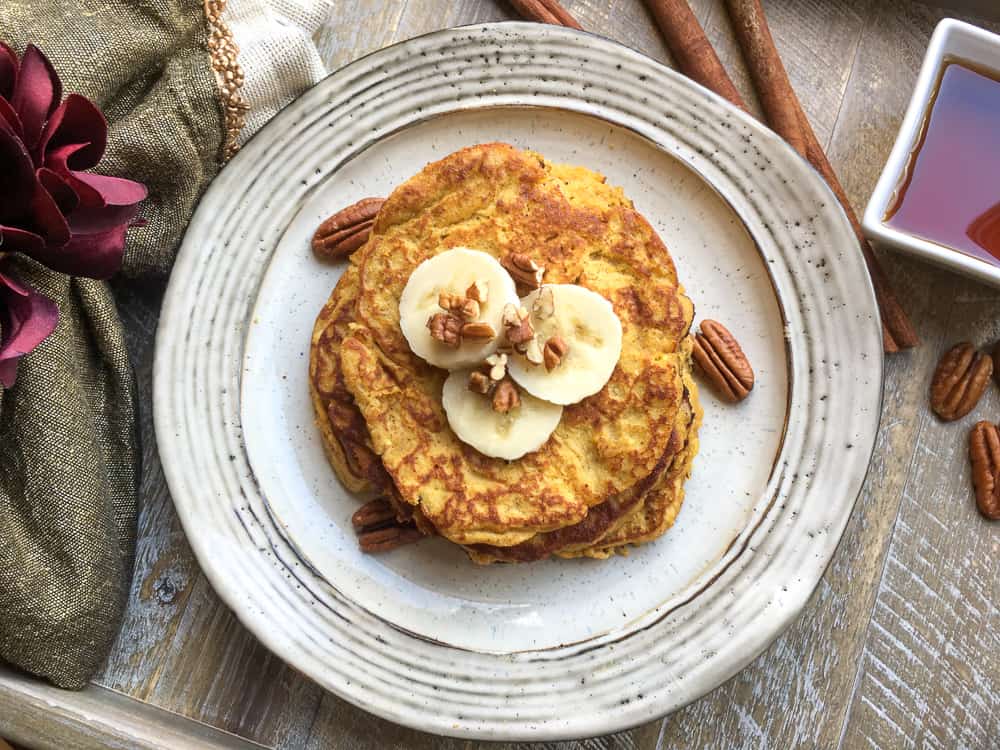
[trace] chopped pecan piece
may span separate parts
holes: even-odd
[[[500,262],[516,282],[527,289],[536,289],[541,286],[544,275],[545,269],[524,253],[511,253],[501,258]]]
[[[444,310],[458,317],[468,321],[478,318],[480,314],[480,307],[479,302],[461,295],[452,294],[447,292],[440,292],[438,299],[438,304]]]
[[[488,374],[491,380],[499,382],[505,377],[508,360],[508,355],[504,353],[495,353],[486,358],[486,363],[489,367]]]
[[[427,326],[433,338],[453,348],[458,348],[461,343],[461,335],[462,321],[449,313],[436,313],[429,318]]]
[[[366,503],[354,513],[351,520],[361,548],[366,553],[384,552],[419,540],[425,535],[415,527],[411,520],[400,520],[390,502],[385,498],[376,498]]]
[[[477,280],[470,285],[466,291],[465,296],[470,299],[474,300],[481,304],[486,304],[488,297],[488,285],[486,281],[482,280]]]
[[[475,371],[470,374],[468,386],[469,390],[484,395],[488,394],[495,384],[488,375],[482,372]]]
[[[528,311],[523,307],[518,307],[512,304],[507,304],[504,308],[502,315],[502,320],[506,340],[516,348],[521,347],[534,338],[534,331]]]
[[[533,364],[543,364],[545,356],[543,349],[539,343],[537,337],[533,337],[527,344],[522,347],[522,352],[527,360]]]
[[[562,360],[567,354],[569,350],[569,345],[562,337],[557,334],[548,339],[543,349],[543,359],[546,370],[551,371],[560,364]]]
[[[977,404],[989,382],[993,369],[992,358],[977,350],[970,342],[961,342],[943,354],[931,381],[930,404],[932,409],[943,421],[954,421],[968,414]]]
[[[495,338],[496,332],[490,324],[486,322],[469,322],[462,325],[461,332],[462,338],[479,339],[490,339]]]
[[[505,414],[520,406],[520,398],[516,387],[510,379],[504,379],[497,385],[493,395],[492,406],[493,410],[499,413]]]
[[[540,320],[544,320],[550,317],[554,314],[554,294],[551,287],[542,287],[538,293],[532,305],[532,312],[535,317]]]

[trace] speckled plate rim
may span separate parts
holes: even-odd
[[[168,288],[157,338],[154,372],[154,418],[165,475],[186,533],[212,585],[243,623],[275,653],[334,693],[380,716],[425,731],[464,737],[540,740],[598,735],[634,726],[679,708],[725,681],[763,650],[801,610],[831,559],[867,472],[878,426],[882,375],[881,335],[873,293],[850,226],[826,184],[775,135],[706,90],[633,50],[596,36],[555,27],[510,23],[478,25],[432,33],[374,53],[342,69],[300,97],[268,124],[216,178],[191,221]],[[786,441],[754,518],[721,561],[686,592],[615,633],[557,649],[501,655],[456,649],[407,633],[374,616],[324,582],[317,572],[291,563],[296,556],[270,518],[245,451],[239,421],[242,348],[260,281],[289,216],[314,185],[312,164],[343,164],[380,139],[427,118],[464,109],[509,105],[555,107],[602,118],[642,136],[696,170],[736,210],[761,250],[786,315],[791,387]],[[264,190],[256,183],[281,153],[282,190]],[[245,242],[229,249],[238,231]]]

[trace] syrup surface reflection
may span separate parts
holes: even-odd
[[[894,228],[952,248],[1000,267],[1000,79],[1000,73],[978,69],[954,60],[946,64],[924,122],[920,137],[904,173],[902,185],[887,215],[887,223]]]

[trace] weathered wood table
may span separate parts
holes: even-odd
[[[910,748],[1000,748],[1000,526],[981,520],[972,501],[966,453],[967,428],[978,418],[1000,418],[1000,390],[992,386],[977,411],[958,424],[940,424],[927,409],[928,380],[939,352],[958,339],[986,344],[999,337],[1000,292],[885,252],[882,259],[923,338],[922,347],[887,360],[883,421],[870,474],[836,556],[801,617],[752,665],[704,699],[667,718],[615,736],[563,745],[567,748]],[[88,691],[67,694],[0,670],[0,732],[15,742],[50,747],[251,747],[255,743],[278,748],[457,748],[477,744],[427,736],[380,720],[320,689],[267,652],[218,600],[201,572],[179,527],[158,461],[149,406],[153,339],[162,287],[121,289],[121,301],[142,389],[145,472],[136,577],[122,634],[106,667]],[[923,4],[904,0],[764,0],[773,32],[804,106],[857,208],[862,209],[891,146],[933,26],[945,15],[968,17],[948,3]],[[438,28],[513,17],[503,0],[345,0],[323,30],[319,45],[331,70],[381,46]],[[669,57],[641,0],[565,0],[583,25],[669,63]],[[695,0],[692,5],[748,102],[755,100],[720,1]],[[993,19],[968,19],[1000,31],[1000,4],[974,2]]]

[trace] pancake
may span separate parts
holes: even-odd
[[[344,385],[340,355],[340,345],[354,318],[360,280],[358,267],[351,262],[345,270],[316,320],[311,339],[309,373],[310,392],[316,424],[319,429],[327,459],[343,485],[352,492],[364,495],[381,495],[388,499],[396,512],[397,520],[403,523],[413,521],[425,535],[436,535],[435,529],[414,507],[403,501],[372,447],[367,426],[350,393]]]
[[[562,557],[575,557],[584,556],[602,559],[616,553],[627,554],[629,548],[660,537],[671,527],[680,511],[684,498],[684,483],[689,476],[699,445],[697,433],[701,423],[702,413],[695,396],[690,413],[690,421],[686,426],[686,440],[673,458],[668,470],[659,483],[643,496],[642,502],[630,512],[622,515],[605,534],[585,547],[560,549],[554,553]]]
[[[502,144],[488,144],[462,150],[430,165],[392,193],[380,211],[368,242],[355,256],[360,278],[354,320],[341,327],[339,349],[343,383],[367,425],[370,450],[379,456],[402,501],[414,507],[442,535],[459,544],[509,547],[585,520],[589,510],[641,487],[651,488],[663,471],[675,425],[685,408],[690,361],[688,331],[694,311],[678,282],[673,262],[656,233],[618,189],[607,186],[601,176],[583,168],[553,165],[541,156]],[[611,302],[624,328],[622,354],[612,377],[600,392],[565,409],[560,424],[542,449],[513,462],[486,457],[458,440],[449,428],[439,400],[445,374],[412,355],[399,329],[398,299],[412,270],[425,259],[454,246],[473,247],[499,257],[522,251],[547,268],[546,283],[576,283],[600,293]],[[348,438],[358,445],[356,424],[350,420]]]
[[[616,551],[626,551],[627,547],[661,536],[672,524],[683,502],[683,483],[690,473],[692,461],[698,450],[698,431],[702,414],[698,404],[696,386],[689,378],[686,386],[691,389],[658,470],[645,481],[621,495],[593,508],[580,523],[551,532],[537,534],[527,541],[508,547],[485,545],[466,546],[466,550],[472,560],[481,564],[496,562],[530,562],[554,556],[607,558]]]
[[[536,561],[555,555],[566,557],[586,556],[603,558],[627,547],[662,535],[673,522],[683,500],[683,484],[698,446],[697,431],[701,418],[694,383],[687,378],[684,410],[678,421],[658,470],[622,495],[595,506],[581,522],[550,532],[537,534],[522,543],[508,547],[481,545],[465,548],[476,563]],[[359,286],[357,267],[352,265],[347,269],[318,318],[313,336],[310,371],[317,421],[332,465],[344,484],[354,491],[378,490],[388,495],[402,521],[409,517],[372,448],[363,418],[343,384],[340,373],[339,346],[343,332],[352,320]],[[425,534],[435,534],[434,530],[417,510],[415,518]]]
[[[344,486],[350,491],[357,493],[388,492],[392,483],[380,460],[372,448],[367,426],[344,382],[340,359],[340,345],[354,319],[354,311],[359,289],[360,275],[356,265],[350,264],[343,273],[328,301],[321,310],[314,326],[310,350],[309,381],[316,423],[320,431],[328,460]]]

